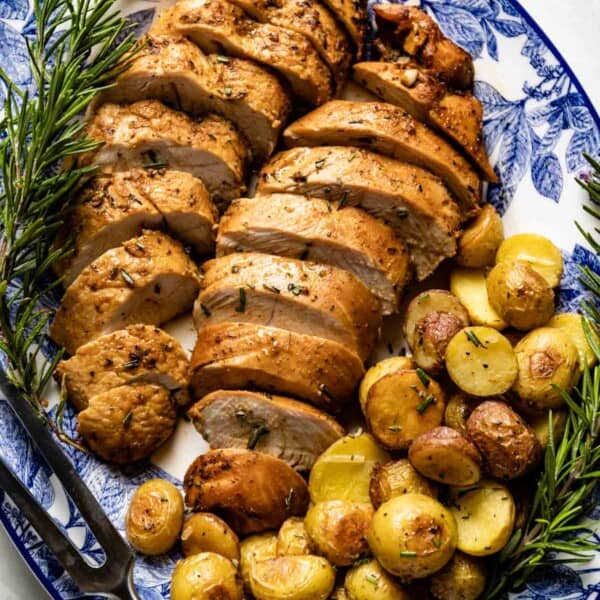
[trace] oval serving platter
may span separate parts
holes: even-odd
[[[565,269],[559,290],[558,311],[576,310],[586,295],[579,281],[579,266],[587,266],[600,275],[600,260],[585,246],[575,224],[576,219],[586,228],[593,225],[582,207],[586,197],[574,178],[585,173],[584,151],[596,155],[600,149],[600,118],[567,63],[521,5],[514,0],[419,0],[409,2],[426,10],[437,20],[446,34],[474,55],[476,68],[475,92],[484,105],[486,146],[501,183],[486,188],[487,199],[502,213],[507,235],[529,230],[548,236],[564,251]],[[123,533],[125,510],[136,487],[147,478],[161,476],[178,484],[188,463],[208,447],[188,422],[182,421],[173,439],[154,456],[151,464],[141,467],[121,469],[105,464],[93,457],[65,448],[83,479],[87,482],[119,530]],[[91,561],[101,562],[104,554],[86,528],[71,501],[30,443],[5,402],[0,397],[0,453]],[[74,599],[83,597],[11,500],[0,489],[0,520],[17,548],[52,598]],[[515,598],[545,600],[562,598],[591,600],[600,594],[600,554],[591,563],[540,570]],[[0,5],[0,65],[16,83],[27,86],[30,81],[24,40],[36,30],[29,0],[1,0]],[[173,554],[154,558],[139,558],[135,570],[135,584],[142,598],[150,600],[168,599],[170,576],[178,556]],[[118,4],[141,34],[148,28],[157,9],[167,3],[156,0],[123,0]],[[195,335],[189,319],[185,318],[166,328],[191,349]],[[386,324],[380,353],[388,355],[389,347],[400,349],[399,327],[392,320]],[[65,430],[73,432],[75,424],[74,414],[67,408],[64,419]],[[600,519],[600,491],[589,517]],[[49,355],[56,349],[48,342],[43,349]],[[48,306],[55,307],[57,298],[46,298]]]

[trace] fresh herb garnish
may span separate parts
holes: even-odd
[[[269,428],[263,423],[256,423],[254,426],[247,443],[247,448],[251,450],[255,448],[257,444],[261,437],[269,433]]]
[[[238,290],[239,296],[239,300],[238,305],[236,308],[236,312],[243,313],[245,312],[246,306],[246,293],[244,288],[240,287]]]
[[[231,96],[233,92],[232,88],[228,87],[224,87],[226,88],[223,88],[223,94],[228,97],[230,97]]]
[[[216,60],[221,63],[227,63],[229,62],[229,58],[227,56],[221,55],[217,55]]]
[[[367,582],[376,586],[378,585],[378,579],[375,575],[371,574],[367,574],[369,575],[365,576],[365,579]]]
[[[430,394],[416,407],[416,411],[421,415],[426,411],[429,406],[435,402],[434,396]]]
[[[413,558],[417,556],[417,553],[414,551],[401,551],[400,554],[401,557],[408,558]]]
[[[130,410],[125,416],[122,420],[122,422],[125,427],[128,427],[130,424],[133,417],[133,412]]]
[[[263,287],[267,290],[277,294],[279,294],[281,290],[275,286],[267,284],[263,284]]]
[[[290,283],[289,285],[288,283],[288,291],[292,292],[293,295],[298,296],[304,292],[307,288],[303,285]]]
[[[486,349],[487,347],[478,337],[472,330],[465,330],[465,334],[468,340],[476,347],[480,347]]]
[[[294,488],[290,488],[288,493],[285,499],[285,506],[288,511],[291,509],[294,496],[295,492]]]
[[[418,366],[415,370],[418,377],[424,387],[428,387],[430,383],[430,379],[429,376],[420,368]]]
[[[399,432],[403,429],[400,426],[396,425],[391,425],[393,426],[388,426],[388,430],[394,432]]]
[[[419,306],[425,302],[430,298],[430,294],[426,293],[420,296],[417,302]]]

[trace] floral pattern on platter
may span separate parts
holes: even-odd
[[[600,144],[599,118],[565,63],[515,0],[417,0],[410,3],[419,5],[436,19],[447,34],[476,57],[476,93],[485,108],[485,141],[501,183],[487,188],[487,199],[507,215],[530,200],[544,206],[549,202],[560,210],[554,222],[562,225],[565,217],[585,219],[569,201],[578,189],[572,178],[585,167],[580,156],[583,151],[597,154]],[[28,440],[5,402],[0,399],[0,453],[91,561],[102,561],[103,552],[85,526],[73,504]],[[151,477],[166,477],[177,484],[181,483],[160,466],[149,464],[121,469],[103,463],[93,457],[65,448],[76,468],[94,492],[119,531],[123,532],[126,506],[138,484]],[[54,598],[75,599],[83,597],[40,539],[7,496],[0,490],[0,520],[31,567]],[[600,560],[599,556],[593,563],[571,566],[563,565],[540,571],[516,597],[522,600],[592,600],[600,595]],[[36,31],[29,0],[2,0],[0,4],[0,66],[23,88],[31,85],[31,77],[26,60],[26,39]],[[586,266],[600,274],[600,262],[594,253],[580,245],[562,241],[560,234],[556,242],[564,248],[565,270],[558,292],[558,310],[576,310],[585,295],[579,279],[579,267]],[[137,559],[134,582],[142,598],[150,600],[168,599],[170,576],[178,554],[162,557]],[[154,15],[158,0],[123,0],[121,4],[139,35],[147,29]],[[76,424],[74,412],[67,406],[64,418],[65,428],[73,432]],[[510,61],[510,75],[515,84],[505,89],[502,67]],[[600,518],[600,491],[589,517]],[[56,349],[47,341],[43,351],[49,355]],[[56,297],[44,300],[47,306],[55,305]],[[527,221],[521,223],[522,230],[528,230]],[[0,101],[6,91],[0,86]]]

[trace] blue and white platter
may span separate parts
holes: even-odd
[[[476,93],[485,109],[485,142],[501,183],[487,188],[487,198],[503,216],[507,235],[523,231],[533,231],[550,237],[563,251],[566,269],[559,289],[558,310],[576,310],[585,294],[579,281],[579,266],[588,266],[600,275],[600,259],[585,245],[574,223],[593,226],[583,208],[586,196],[574,178],[587,175],[583,151],[597,156],[600,149],[600,118],[572,70],[549,39],[516,0],[416,0],[409,3],[419,5],[437,20],[446,34],[470,52],[476,60]],[[136,487],[147,478],[161,476],[179,484],[186,466],[208,447],[188,423],[182,421],[173,439],[154,456],[151,463],[131,469],[119,469],[65,447],[81,476],[89,485],[118,529],[123,533],[125,510]],[[71,500],[39,456],[13,416],[5,401],[0,398],[0,453],[91,561],[102,561],[102,551],[84,525]],[[0,520],[16,547],[53,599],[75,599],[83,596],[9,498],[0,489]],[[541,570],[515,597],[524,600],[594,600],[600,597],[600,554],[589,563]],[[30,0],[0,0],[0,65],[17,84],[28,87],[31,78],[26,57],[26,39],[36,32]],[[178,556],[174,554],[155,558],[138,558],[135,571],[135,584],[142,598],[149,600],[168,598],[170,576]],[[156,12],[165,5],[158,0],[121,0],[120,7],[141,34],[148,28]],[[195,341],[190,320],[183,319],[167,327],[190,349]],[[600,519],[600,491],[589,518]],[[386,344],[395,337],[397,327],[391,321],[386,332]],[[67,411],[64,424],[74,432],[74,413]],[[49,354],[56,350],[48,343],[43,349]],[[56,390],[49,391],[49,402],[55,401]],[[57,299],[47,298],[48,306],[54,306]],[[6,91],[0,86],[0,100]]]

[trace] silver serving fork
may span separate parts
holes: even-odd
[[[38,417],[29,402],[22,398],[14,386],[8,381],[4,372],[0,370],[0,389],[14,412],[47,463],[61,482],[105,553],[106,561],[97,567],[89,563],[43,508],[39,504],[0,456],[0,486],[15,503],[78,586],[82,592],[100,594],[123,600],[140,600],[133,584],[134,553],[114,527],[93,495],[80,477],[44,422]]]

